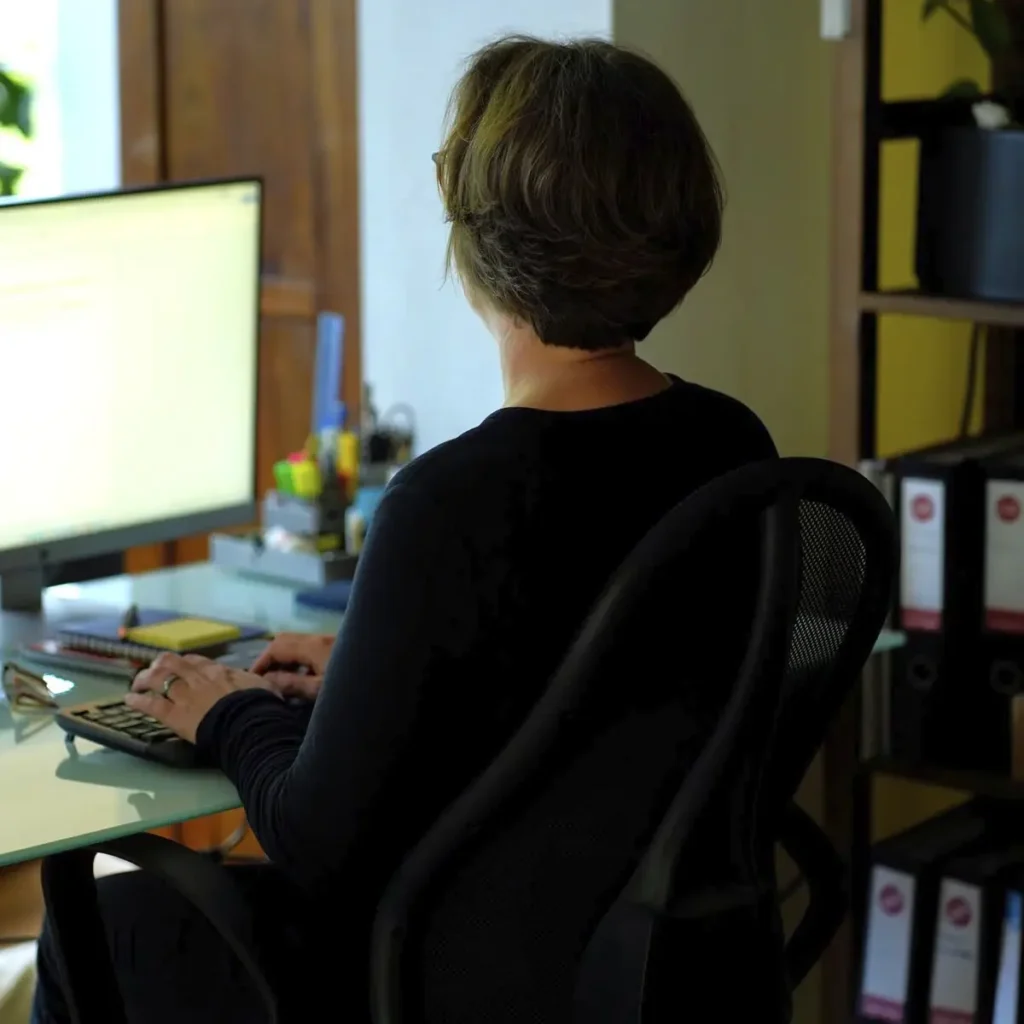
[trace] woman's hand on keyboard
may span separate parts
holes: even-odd
[[[254,662],[250,671],[261,676],[284,675],[293,678],[302,676],[323,677],[336,638],[332,635],[318,635],[291,633],[282,633],[277,635]],[[305,695],[303,692],[288,695]]]
[[[302,698],[308,700],[315,700],[321,688],[324,676],[307,673],[276,670],[271,670],[262,676],[268,687],[281,696],[287,698]]]
[[[251,689],[274,691],[265,678],[227,666],[198,655],[180,655],[166,651],[159,655],[149,667],[137,674],[125,699],[127,706],[152,717],[194,744],[200,723],[213,706],[221,699],[236,691]]]

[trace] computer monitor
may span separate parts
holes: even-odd
[[[50,569],[67,562],[253,521],[256,515],[255,470],[261,184],[249,179],[0,205],[0,605],[9,609],[37,610]]]

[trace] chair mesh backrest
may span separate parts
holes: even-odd
[[[762,512],[775,501],[768,495],[753,504],[710,503],[700,530],[681,556],[666,563],[632,610],[634,614],[586,687],[586,700],[558,716],[560,735],[500,803],[502,813],[470,841],[460,840],[469,853],[437,856],[445,818],[413,855],[391,888],[394,906],[413,905],[407,918],[398,912],[405,950],[399,955],[404,1024],[569,1024],[578,964],[596,925],[623,891],[721,719],[746,652],[761,583]],[[840,694],[831,674],[851,647],[851,627],[863,610],[870,548],[854,524],[836,505],[806,493],[799,506],[799,602],[788,651],[776,745],[769,743],[775,722],[769,713],[748,736],[758,760],[743,770],[761,772],[770,753],[770,784],[780,799],[794,790],[821,740],[825,726],[861,665],[851,667]],[[750,815],[733,813],[753,788],[745,783],[738,803],[718,799],[701,821],[701,841],[687,844],[683,874],[706,883],[735,881],[737,872],[771,870],[771,845],[756,850],[755,865],[736,863],[751,849],[746,841],[733,842],[735,830],[753,828]],[[781,460],[755,478],[763,488],[785,477],[785,462],[801,463],[812,476],[814,460]],[[757,568],[742,586],[719,569],[738,560]],[[391,911],[378,915],[379,934],[395,931],[381,926]]]
[[[846,696],[860,664],[840,665],[841,654],[850,629],[864,605],[868,563],[867,541],[845,511],[830,502],[805,498],[800,502],[799,511],[801,569],[799,605],[791,639],[778,731],[777,754],[772,774],[779,800],[789,799],[805,773],[823,739],[826,728]]]

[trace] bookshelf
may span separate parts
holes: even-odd
[[[984,398],[986,427],[1022,426],[1024,411],[1024,360],[1016,355],[1024,324],[1024,304],[975,301],[879,287],[881,150],[886,141],[919,138],[941,122],[936,100],[884,101],[882,90],[883,0],[848,0],[848,19],[834,46],[830,321],[829,325],[830,455],[849,464],[877,457],[879,321],[882,316],[916,317],[965,322],[988,327]],[[823,757],[824,827],[851,859],[853,904],[851,918],[823,963],[823,1020],[850,1020],[853,1009],[871,831],[873,779],[887,775],[996,800],[1024,800],[1024,783],[974,772],[955,772],[899,763],[883,757],[861,760],[861,707],[847,708],[826,742]]]

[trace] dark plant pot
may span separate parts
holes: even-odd
[[[971,127],[946,129],[922,140],[920,166],[916,269],[922,291],[954,297],[1024,302],[1024,130],[989,131]]]

